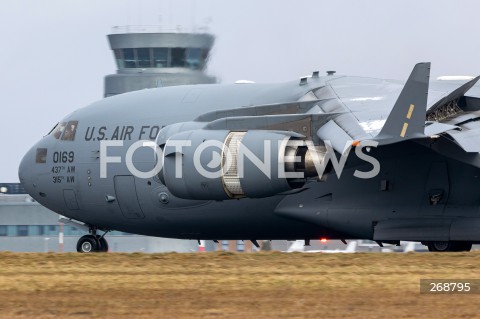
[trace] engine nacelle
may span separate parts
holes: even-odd
[[[220,200],[235,198],[259,198],[271,196],[303,186],[307,177],[315,176],[316,172],[312,163],[312,153],[302,143],[295,133],[287,132],[261,131],[233,132],[226,130],[204,130],[200,129],[175,134],[166,141],[163,151],[163,167],[160,177],[171,193],[178,197],[187,199]],[[317,151],[318,159],[323,162],[325,156],[325,152]]]

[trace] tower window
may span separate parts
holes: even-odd
[[[138,60],[138,67],[143,68],[150,68],[151,66],[150,48],[138,48],[137,50],[136,48]]]
[[[186,53],[186,49],[184,48],[172,48],[171,51],[171,67],[185,67]]]
[[[195,70],[202,70],[205,66],[208,58],[209,50],[202,48],[182,48],[178,47],[174,48],[155,48],[133,48],[115,49],[114,53],[118,69],[131,68],[165,68],[172,67],[189,68]]]
[[[167,67],[168,65],[168,49],[166,48],[154,48],[153,51],[153,66],[156,68],[160,68]]]
[[[135,58],[134,49],[130,48],[126,48],[128,49],[123,49],[124,65],[125,68],[135,68],[136,66],[136,62]]]
[[[203,64],[201,60],[202,56],[202,50],[199,48],[188,48],[187,51],[187,56],[186,60],[187,62],[187,66],[191,69],[201,69]]]
[[[117,64],[117,68],[120,69],[124,68],[124,62],[122,56],[122,50],[120,49],[115,49],[114,51],[115,59]]]

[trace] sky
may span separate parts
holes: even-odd
[[[4,0],[0,14],[0,28],[2,32],[0,53],[0,182],[17,182],[18,165],[24,153],[69,112],[103,98],[103,77],[116,71],[113,56],[106,37],[114,26],[135,25],[160,25],[168,29],[179,26],[187,32],[205,26],[217,37],[207,71],[226,84],[240,79],[261,82],[279,82],[293,80],[317,70],[335,70],[341,74],[397,79],[406,79],[416,62],[432,62],[432,76],[451,75],[480,75],[480,43],[478,39],[480,2],[473,0],[450,1],[440,0],[404,0],[400,1],[370,0],[303,0],[299,1],[277,0],[172,0],[168,1],[136,0]]]

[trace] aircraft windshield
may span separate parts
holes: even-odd
[[[60,124],[59,122],[51,132],[50,135],[54,135],[52,136],[56,139],[59,139],[62,135],[65,129],[66,123],[67,122],[61,122]]]
[[[79,121],[69,121],[68,123],[66,122],[62,122],[58,123],[50,133],[49,135],[51,135],[56,139],[60,139],[66,141],[74,141],[76,133],[78,122]]]
[[[74,141],[77,127],[78,123],[78,121],[69,121],[67,125],[66,126],[65,132],[62,138],[62,140],[67,141]]]

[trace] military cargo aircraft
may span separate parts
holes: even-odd
[[[466,251],[480,241],[480,154],[480,88],[475,85],[478,78],[458,78],[429,81],[430,63],[418,63],[406,82],[401,81],[337,75],[332,71],[321,77],[318,72],[293,82],[277,84],[250,83],[183,86],[143,90],[110,97],[78,110],[65,117],[24,156],[19,168],[19,178],[30,195],[41,204],[63,216],[79,227],[83,226],[89,233],[78,240],[78,252],[108,251],[105,235],[112,230],[153,236],[205,240],[256,240],[367,239],[392,244],[402,241],[418,241],[427,245],[430,251]]]

